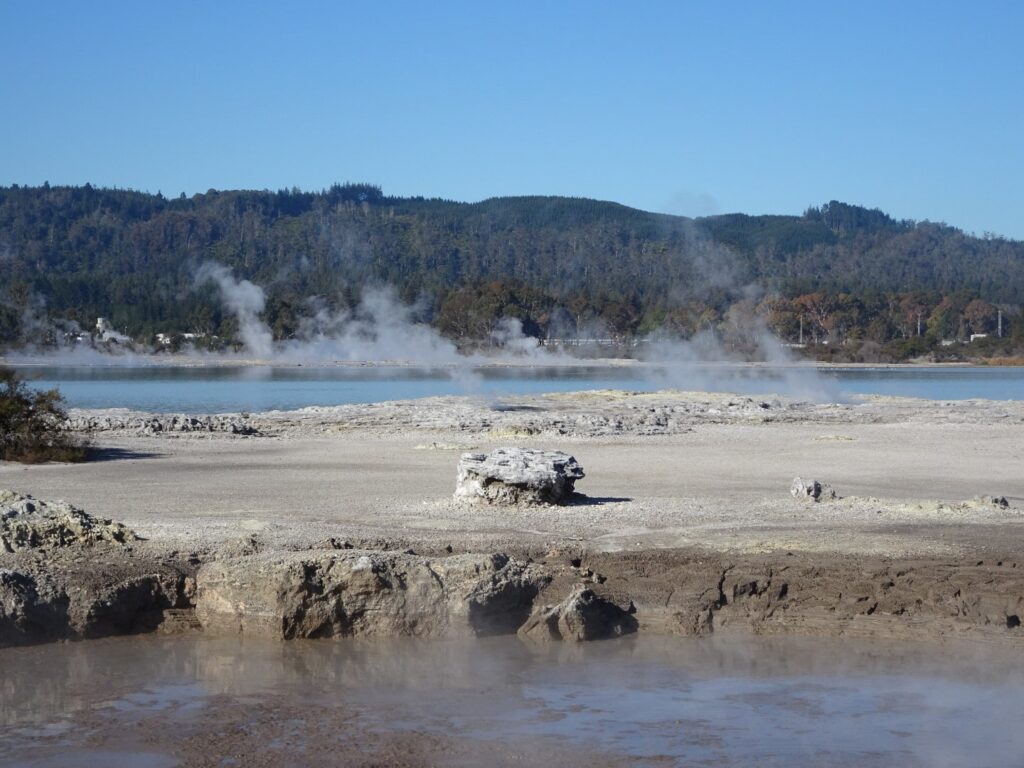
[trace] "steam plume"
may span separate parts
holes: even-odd
[[[260,315],[265,309],[266,299],[262,288],[245,279],[237,280],[224,265],[208,262],[201,266],[196,275],[196,285],[212,282],[218,287],[223,302],[226,308],[233,313],[238,323],[239,338],[247,351],[258,358],[265,359],[269,358],[274,354],[273,336],[268,326],[261,320]]]

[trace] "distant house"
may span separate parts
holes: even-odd
[[[96,323],[96,334],[102,342],[125,343],[130,343],[131,339],[127,336],[115,330],[106,318],[98,317]]]
[[[975,334],[971,334],[970,338],[970,342],[973,342],[978,339],[983,339],[988,337],[990,335],[987,333],[977,333]]]
[[[171,346],[176,337],[187,342],[205,338],[206,333],[184,333],[180,334],[162,333],[157,333],[155,336],[156,343],[162,346]]]

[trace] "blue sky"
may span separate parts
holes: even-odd
[[[0,184],[83,183],[129,187],[174,195],[216,188],[322,188],[336,181],[370,181],[389,193],[475,200],[497,195],[558,194],[611,199],[644,209],[691,215],[729,212],[794,213],[832,198],[882,208],[896,217],[945,221],[965,229],[1024,239],[1024,3],[1016,2],[704,2],[308,2],[51,2],[0,0],[0,45],[8,65],[0,84]]]

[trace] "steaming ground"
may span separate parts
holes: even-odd
[[[235,319],[237,350],[208,354],[186,344],[184,356],[153,355],[167,350],[138,344],[121,333],[108,330],[101,337],[83,332],[79,324],[46,320],[41,303],[24,322],[31,331],[24,347],[12,356],[20,364],[40,362],[97,365],[185,364],[196,358],[207,363],[301,365],[388,363],[449,369],[453,378],[466,380],[469,386],[476,377],[475,367],[498,364],[575,364],[578,360],[558,346],[543,347],[538,339],[525,334],[522,321],[513,317],[498,317],[486,338],[475,340],[484,350],[468,354],[426,322],[425,306],[403,302],[393,286],[364,286],[357,306],[332,309],[322,296],[307,296],[298,329],[286,340],[277,340],[264,315],[267,303],[265,289],[251,281],[237,278],[227,266],[212,261],[202,264],[194,273],[194,289],[213,284],[225,312]],[[632,351],[643,362],[653,365],[661,386],[687,386],[719,390],[715,376],[703,370],[710,363],[757,361],[782,369],[800,360],[770,330],[751,302],[735,307],[720,328],[703,330],[688,340],[667,329],[658,329]],[[599,321],[572,321],[565,309],[557,308],[547,329],[548,339],[592,342],[617,335]],[[805,371],[794,376],[783,372],[782,391],[817,400],[835,399],[837,394],[813,374]],[[751,298],[760,291],[754,285],[742,289]],[[709,286],[725,279],[724,273],[709,281]],[[41,347],[32,339],[48,339]]]

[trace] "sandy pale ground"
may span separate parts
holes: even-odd
[[[183,435],[140,436],[125,430],[99,433],[94,442],[109,453],[106,461],[75,466],[0,466],[0,485],[43,498],[62,498],[95,513],[121,520],[148,537],[172,537],[192,546],[258,532],[271,540],[305,542],[330,536],[395,539],[467,546],[553,545],[571,543],[596,551],[680,547],[742,552],[789,551],[941,555],[995,547],[1013,549],[1024,540],[1024,406],[1003,403],[949,404],[883,398],[863,406],[761,406],[754,400],[681,394],[641,395],[600,394],[519,399],[505,410],[457,398],[268,415],[254,420],[269,437],[244,438]],[[457,503],[451,497],[460,451],[514,444],[572,452],[588,473],[576,488],[587,496],[570,507],[505,510]],[[789,496],[789,484],[798,475],[831,483],[843,500],[812,505]],[[961,503],[983,494],[1007,497],[1010,509]],[[669,427],[650,435],[648,413],[670,412]],[[571,425],[560,433],[545,428],[554,423]]]

